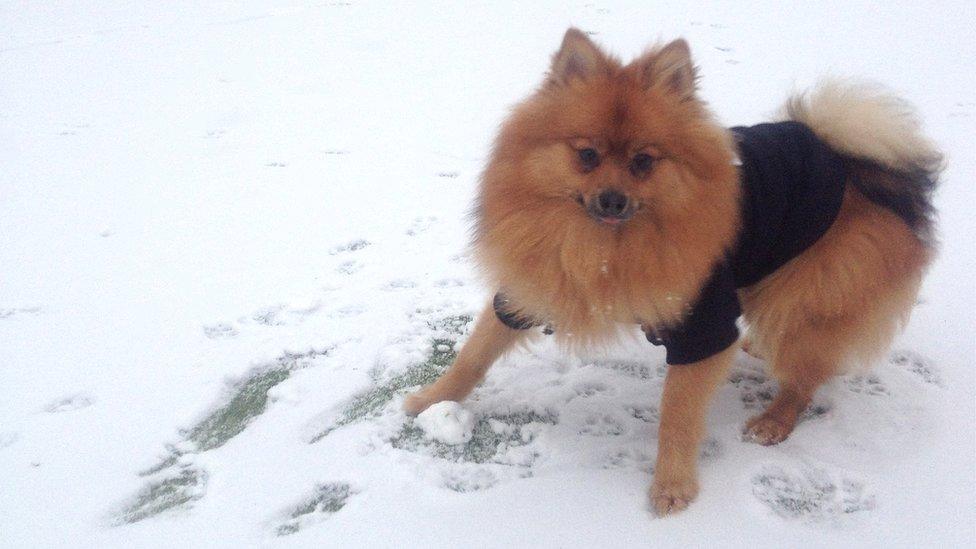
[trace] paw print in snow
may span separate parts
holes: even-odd
[[[412,236],[416,236],[428,231],[433,224],[437,221],[437,217],[422,217],[416,218],[406,232],[407,235]]]

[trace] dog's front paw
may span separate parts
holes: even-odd
[[[445,399],[439,397],[431,387],[428,387],[407,395],[403,404],[403,409],[408,415],[415,416],[422,412],[432,405]]]
[[[786,439],[792,431],[792,427],[766,413],[757,416],[748,421],[744,430],[744,437],[748,440],[766,446],[774,445],[779,443]]]
[[[656,475],[650,494],[652,507],[659,518],[682,511],[694,500],[698,493],[698,486],[697,479],[693,477],[685,478],[658,479]]]

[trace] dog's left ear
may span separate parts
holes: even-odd
[[[659,87],[663,88],[667,91],[678,95],[683,99],[688,99],[693,97],[696,90],[697,73],[691,58],[691,53],[687,42],[683,39],[678,39],[669,43],[659,50],[647,54],[639,62],[642,67],[641,72],[641,78],[646,88]]]

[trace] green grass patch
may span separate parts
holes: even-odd
[[[329,515],[337,512],[345,506],[348,499],[353,493],[349,485],[345,483],[329,483],[317,487],[314,494],[308,500],[297,506],[289,513],[289,518],[275,530],[278,536],[282,536],[292,534],[300,530],[304,519],[314,514],[320,514]]]
[[[264,412],[267,406],[268,392],[274,387],[287,379],[291,373],[291,368],[280,365],[254,374],[235,387],[232,399],[205,418],[186,433],[186,439],[195,443],[198,450],[205,451],[218,448],[243,431],[251,420]]]
[[[552,413],[540,414],[533,411],[526,411],[506,414],[494,414],[480,418],[473,427],[471,440],[462,445],[449,445],[425,438],[424,431],[411,422],[405,425],[398,434],[391,439],[390,443],[396,448],[412,451],[417,451],[422,448],[426,448],[436,457],[461,462],[485,463],[494,461],[499,452],[512,447],[524,446],[532,441],[531,437],[524,436],[522,427],[531,423],[556,424],[558,417]]]
[[[399,394],[412,387],[421,386],[434,382],[452,363],[456,356],[456,341],[472,318],[467,315],[458,315],[427,323],[436,336],[431,341],[431,347],[425,360],[419,364],[411,366],[407,370],[384,381],[374,380],[374,385],[365,391],[355,396],[341,412],[339,418],[328,427],[310,439],[310,443],[316,443],[335,430],[368,417],[372,417],[377,414]]]
[[[329,350],[295,354],[287,353],[270,366],[254,372],[235,386],[229,401],[183,434],[187,440],[194,442],[198,451],[205,451],[218,448],[243,431],[252,420],[263,413],[267,409],[268,394],[271,389],[288,379],[293,371],[302,365],[302,360],[327,355]]]
[[[149,483],[135,496],[134,500],[123,508],[119,518],[120,523],[131,524],[156,515],[163,512],[189,503],[202,497],[206,479],[205,473],[196,469],[189,468],[180,470],[177,474]]]
[[[269,391],[287,379],[293,371],[305,366],[305,360],[327,355],[330,350],[320,351],[313,350],[306,353],[287,353],[268,366],[255,371],[234,386],[229,400],[194,426],[182,433],[186,440],[193,443],[193,450],[183,451],[170,444],[166,456],[155,465],[139,473],[144,478],[166,472],[162,479],[149,481],[146,485],[120,513],[120,523],[133,523],[185,504],[202,497],[206,476],[204,471],[194,468],[177,468],[182,455],[202,452],[218,448],[242,432],[253,419],[263,413],[267,409]]]

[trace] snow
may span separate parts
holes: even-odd
[[[976,540],[976,371],[974,249],[976,70],[973,2],[914,3],[824,2],[790,4],[751,0],[708,7],[672,2],[490,3],[471,5],[349,2],[121,3],[6,2],[0,8],[0,430],[0,547],[464,546],[972,546]],[[826,74],[859,76],[884,82],[919,107],[928,132],[949,155],[938,199],[942,248],[905,332],[871,373],[835,379],[820,392],[790,439],[770,449],[741,440],[741,427],[776,391],[761,362],[743,353],[712,407],[700,465],[702,493],[686,513],[655,519],[646,503],[655,451],[664,357],[635,334],[611,349],[569,357],[545,338],[502,359],[454,414],[472,419],[425,428],[398,408],[406,391],[433,379],[450,361],[487,296],[467,256],[469,210],[487,149],[509,106],[536,86],[567,25],[578,25],[621,57],[633,56],[655,40],[686,36],[701,68],[703,95],[727,125],[760,122],[795,88],[804,88]],[[471,435],[466,441],[440,436],[446,426]]]
[[[423,433],[429,438],[448,445],[457,445],[462,444],[470,440],[472,436],[472,429],[474,425],[474,416],[459,403],[451,401],[443,401],[433,405],[418,415],[413,423],[425,432]],[[504,432],[508,426],[497,420],[490,420],[492,429],[498,432]]]

